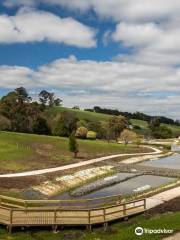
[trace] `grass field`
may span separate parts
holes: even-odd
[[[109,121],[107,120],[111,117],[110,115],[98,113],[85,111],[81,110],[73,109],[62,107],[55,107],[48,110],[48,114],[56,115],[57,114],[65,111],[69,111],[75,113],[76,113],[76,114],[79,119],[82,119],[87,120],[85,119],[92,121]]]
[[[55,116],[55,115],[64,111],[69,111],[75,113],[79,119],[85,119],[93,121],[104,121],[104,122],[108,121],[109,118],[113,116],[110,115],[91,112],[80,110],[73,109],[62,107],[55,107],[50,110],[48,110],[48,114]],[[134,119],[132,119],[129,121],[133,124],[131,125],[136,125],[140,127],[142,129],[140,130],[135,130],[140,134],[149,135],[150,133],[147,122],[142,120]],[[166,125],[169,127],[170,127],[173,133],[173,136],[176,136],[180,135],[180,126],[170,125]]]
[[[78,140],[79,148],[79,156],[76,160],[72,157],[72,153],[69,152],[68,145],[68,138],[55,137],[49,136],[45,136],[29,134],[16,133],[8,132],[0,132],[0,173],[11,171],[11,172],[45,168],[58,166],[92,158],[108,155],[119,153],[129,153],[138,152],[142,150],[142,149],[135,146],[131,145],[126,146],[114,143],[108,143],[104,141],[94,140],[96,141],[86,140]]]
[[[162,234],[155,234],[151,235],[145,234],[142,236],[136,236],[134,232],[135,228],[139,226],[143,228],[156,229],[172,229],[175,231],[179,230],[180,216],[180,211],[175,213],[168,213],[148,218],[144,215],[138,216],[131,218],[127,221],[122,221],[115,223],[110,226],[106,232],[103,231],[102,227],[94,228],[92,232],[89,232],[83,228],[78,230],[79,229],[64,230],[66,229],[60,230],[60,233],[55,234],[48,230],[34,230],[23,232],[15,232],[10,236],[7,232],[5,228],[0,228],[0,240],[59,240],[135,240],[139,239],[148,240],[154,239],[155,240],[159,240],[168,235]]]

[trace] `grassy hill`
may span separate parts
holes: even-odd
[[[75,113],[79,119],[81,119],[93,121],[102,121],[106,122],[112,115],[103,114],[99,113],[85,111],[81,110],[73,109],[62,107],[55,107],[49,110],[48,110],[47,114],[51,116],[55,116],[57,114],[65,111],[69,111]],[[142,129],[140,130],[135,130],[140,134],[148,135],[150,133],[148,128],[148,124],[146,121],[135,119],[131,119],[130,122],[134,125],[138,126]],[[163,124],[169,127],[172,131],[173,132],[173,136],[180,136],[180,126]]]
[[[86,140],[78,140],[79,150],[79,155],[77,159],[74,159],[71,152],[69,152],[68,145],[68,138],[48,136],[37,135],[33,134],[28,134],[8,132],[0,132],[0,173],[7,172],[26,171],[24,170],[40,169],[68,164],[98,157],[108,155],[119,153],[132,153],[141,151],[146,150],[141,148],[131,145],[126,146],[114,143],[108,143],[104,141],[94,140],[96,141]]]
[[[52,108],[48,110],[48,114],[53,115],[55,116],[56,114],[66,111],[72,112],[76,114],[79,119],[86,119],[92,121],[109,121],[107,120],[111,117],[110,115],[98,113],[85,111],[76,109],[72,109],[63,107],[56,107]]]

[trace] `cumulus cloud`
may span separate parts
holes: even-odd
[[[96,32],[95,30],[77,21],[72,18],[61,18],[51,13],[43,11],[37,11],[30,9],[24,8],[19,10],[15,16],[0,15],[0,43],[14,43],[19,42],[21,43],[38,41],[37,42],[45,41],[61,43],[74,46],[88,48],[96,46],[96,42],[95,38]],[[74,35],[74,31],[76,32]]]
[[[50,89],[56,89],[56,95],[59,91],[64,100],[64,104],[69,106],[78,105],[85,107],[96,105],[100,105],[104,107],[110,107],[130,111],[144,111],[148,113],[161,114],[168,112],[168,116],[178,117],[180,110],[179,104],[180,94],[178,90],[180,87],[179,77],[180,79],[180,68],[176,69],[176,71],[171,67],[140,64],[120,62],[113,62],[109,61],[105,62],[101,62],[86,60],[78,60],[73,56],[71,56],[67,59],[59,59],[46,65],[40,66],[36,71],[28,68],[16,66],[0,66],[0,72],[1,80],[0,87],[2,88],[11,89],[23,85],[32,90],[45,88]],[[175,112],[175,106],[177,107]]]
[[[87,106],[100,105],[106,107],[116,107],[119,109],[132,111],[136,110],[143,111],[148,113],[169,115],[177,118],[180,113],[179,100],[180,102],[180,93],[178,89],[180,88],[180,70],[179,66],[180,60],[180,19],[179,15],[180,9],[180,0],[174,0],[169,1],[159,0],[104,0],[100,1],[94,0],[19,0],[4,0],[3,2],[7,7],[20,6],[36,7],[39,3],[60,6],[85,14],[88,10],[93,10],[100,19],[111,19],[116,26],[113,34],[111,29],[106,29],[102,41],[106,46],[110,39],[122,45],[129,50],[127,55],[118,54],[111,62],[81,61],[72,56],[68,59],[61,59],[40,67],[37,71],[29,69],[27,74],[21,73],[29,84],[28,86],[33,88],[46,86],[50,88],[58,89],[64,97],[65,104]],[[65,37],[60,30],[56,36],[51,39],[53,28],[48,29],[51,36],[45,34],[45,25],[41,23],[42,29],[33,29],[32,25],[37,25],[26,20],[20,28],[18,19],[4,15],[1,20],[6,27],[3,31],[0,26],[0,38],[11,39],[21,39],[22,43],[27,38],[29,42],[33,37],[38,41],[44,40],[61,42],[72,45],[90,47],[95,46],[95,31],[79,23],[87,34],[76,34],[82,37],[74,36],[74,25]],[[16,78],[19,73],[12,74],[8,77],[8,73],[15,70],[25,72],[17,66],[13,70],[4,65],[7,70],[7,74],[10,86],[19,85],[22,78]],[[78,21],[71,19],[63,19],[53,15],[50,21],[57,26],[65,24],[63,20],[73,23]],[[36,11],[36,14],[45,16],[42,12]],[[29,31],[24,27],[30,24]],[[5,80],[2,86],[7,87]],[[41,18],[40,22],[45,22],[44,18]],[[3,75],[7,75],[5,69]],[[33,30],[33,34],[28,33]]]
[[[104,0],[100,1],[94,0],[75,0],[77,1],[71,0],[15,0],[17,1],[11,0],[3,0],[4,5],[11,7],[14,6],[34,6],[40,3],[44,3],[52,5],[58,5],[66,7],[72,10],[76,10],[85,11],[92,9],[101,17],[110,17],[117,21],[123,20],[142,21],[148,20],[152,20],[156,19],[157,20],[167,18],[175,14],[179,14],[180,4],[179,0],[163,1],[165,0],[138,0],[134,1],[130,0]]]

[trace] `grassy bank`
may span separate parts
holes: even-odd
[[[134,145],[128,145],[126,146],[114,143],[107,144],[107,142],[98,140],[94,141],[88,140],[78,140],[79,148],[79,155],[77,159],[74,159],[69,151],[68,146],[68,138],[57,137],[36,135],[32,134],[27,134],[7,132],[0,132],[0,172],[12,172],[29,170],[36,169],[40,169],[68,164],[76,162],[94,158],[113,154],[124,153],[137,153],[142,151],[143,152],[149,151],[144,148],[140,148]]]

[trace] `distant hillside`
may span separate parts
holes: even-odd
[[[104,121],[104,122],[108,121],[109,118],[112,117],[111,115],[98,113],[86,111],[75,109],[68,108],[62,107],[54,107],[48,110],[48,114],[56,115],[56,114],[66,111],[68,111],[76,113],[77,117],[80,119],[88,120],[93,121]]]
[[[99,121],[104,122],[108,121],[109,118],[113,116],[111,115],[105,114],[93,112],[81,110],[68,108],[64,107],[53,107],[47,111],[48,115],[54,116],[61,112],[68,111],[76,113],[77,117],[81,120],[81,119],[93,121]],[[136,119],[130,119],[131,124],[134,126],[135,126],[135,130],[140,134],[148,135],[149,133],[148,125],[147,121],[140,120]],[[180,126],[178,126],[170,124],[161,124],[167,126],[172,129],[173,135],[174,137],[179,136],[180,136]],[[140,129],[136,129],[136,125],[138,127],[140,127]]]

